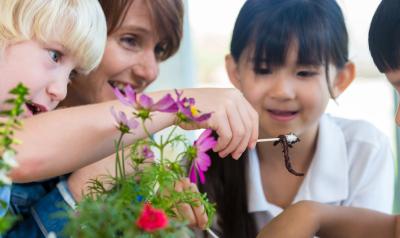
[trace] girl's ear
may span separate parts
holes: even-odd
[[[345,90],[351,83],[354,80],[356,71],[355,66],[355,64],[351,62],[347,62],[349,63],[346,63],[343,69],[339,70],[334,81],[332,86],[333,92],[333,97],[336,98],[342,94]]]
[[[239,66],[236,62],[232,56],[232,55],[229,54],[225,56],[225,65],[227,73],[231,83],[238,89],[241,90],[241,85],[239,76],[239,72],[238,68]]]

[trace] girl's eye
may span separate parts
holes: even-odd
[[[61,60],[62,54],[62,53],[56,50],[49,50],[48,53],[49,51],[49,55],[52,60],[53,61],[57,63]]]
[[[297,75],[300,77],[311,77],[316,75],[319,73],[312,71],[301,71],[297,72]]]
[[[271,74],[272,72],[273,71],[269,68],[264,68],[263,67],[253,70],[257,73],[255,74],[264,75]]]

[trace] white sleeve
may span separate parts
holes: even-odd
[[[349,173],[349,187],[349,198],[343,202],[343,205],[348,206],[361,207],[375,210],[387,213],[392,213],[394,192],[394,169],[394,160],[388,139],[381,134],[373,144],[371,143],[356,142],[360,143],[354,151],[349,151],[353,155],[349,155],[353,158]]]

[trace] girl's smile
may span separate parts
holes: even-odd
[[[279,122],[286,122],[290,121],[294,119],[298,116],[299,111],[292,111],[282,110],[272,109],[268,109],[266,110],[272,119],[275,120]]]

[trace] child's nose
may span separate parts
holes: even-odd
[[[290,79],[284,76],[277,76],[277,78],[271,82],[272,84],[270,93],[271,97],[278,100],[282,100],[293,99],[295,96],[295,91],[293,87],[292,83]]]
[[[56,101],[59,102],[65,99],[67,92],[68,80],[64,80],[66,79],[62,80],[57,80],[50,84],[47,88],[47,92],[49,95],[52,101]]]

